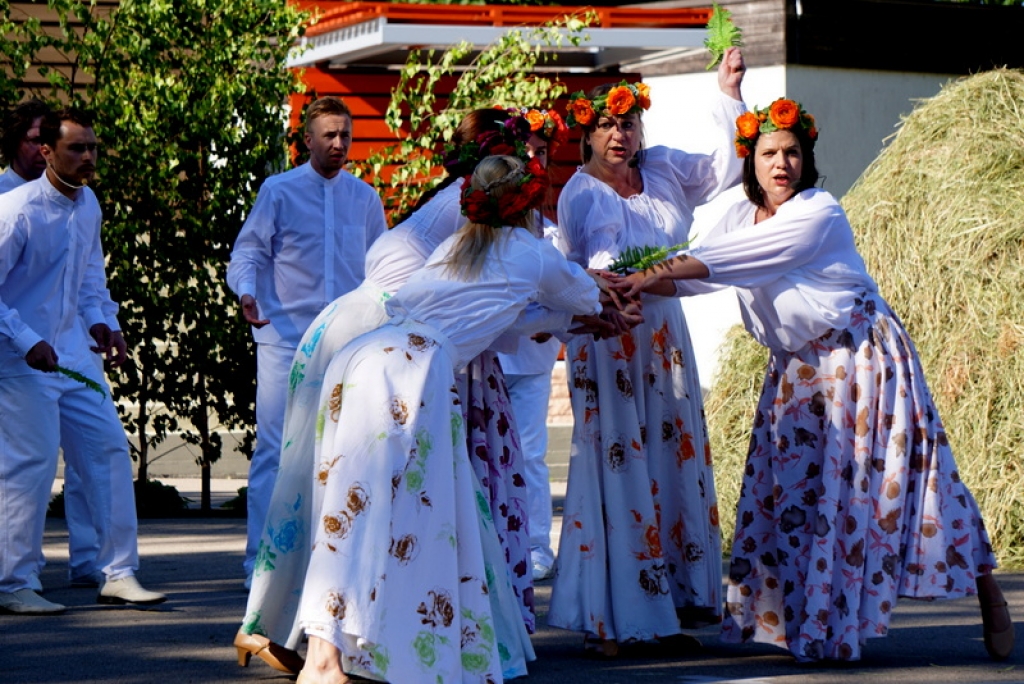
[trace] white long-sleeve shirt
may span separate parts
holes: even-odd
[[[856,248],[851,226],[841,206],[829,192],[811,188],[800,193],[781,205],[773,217],[755,224],[756,206],[746,200],[731,207],[702,243],[688,252],[708,267],[710,274],[705,280],[676,280],[676,290],[679,295],[697,294],[724,285],[736,286],[745,326],[757,341],[768,348],[794,351],[831,330],[848,326],[855,299],[863,292],[876,292],[877,288]]]
[[[598,288],[591,277],[580,267],[567,261],[549,242],[536,238],[524,228],[501,228],[507,235],[493,246],[479,279],[465,281],[455,278],[440,264],[454,243],[456,236],[448,239],[431,255],[423,269],[414,274],[387,304],[388,311],[392,316],[426,322],[447,336],[455,350],[457,368],[463,366],[487,348],[504,331],[511,327],[528,304],[535,302],[548,309],[573,315],[597,314],[601,311]]]
[[[364,262],[368,248],[387,229],[380,197],[369,185],[342,170],[332,179],[323,178],[308,163],[267,179],[262,186],[252,209],[236,240],[227,271],[227,284],[238,297],[249,294],[257,300],[261,317],[268,319],[270,324],[252,331],[256,343],[296,348],[309,323],[333,300],[358,286],[364,278]]]
[[[562,191],[558,202],[559,248],[570,260],[589,268],[607,268],[627,247],[668,246],[687,242],[693,220],[694,209],[740,181],[743,162],[737,158],[732,140],[736,118],[747,109],[742,102],[720,93],[713,106],[712,115],[720,138],[712,154],[692,154],[661,146],[650,147],[640,168],[644,191],[625,199],[608,185],[580,169],[571,177]]]
[[[40,341],[47,341],[56,351],[63,367],[94,368],[85,331],[95,324],[109,322],[111,303],[105,285],[104,263],[100,235],[102,217],[98,201],[90,188],[83,188],[74,202],[61,194],[45,176],[0,195],[0,378],[35,373],[25,362],[24,356]],[[115,319],[111,329],[119,329]]]

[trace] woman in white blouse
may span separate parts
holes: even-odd
[[[498,650],[529,647],[525,627],[514,606],[514,623],[525,646],[500,642],[502,609],[492,609],[496,591],[514,603],[509,582],[486,567],[485,559],[500,553],[483,492],[469,462],[463,414],[455,384],[455,372],[489,346],[531,302],[572,315],[595,315],[602,311],[596,281],[529,230],[548,183],[538,169],[512,157],[487,157],[480,163],[462,194],[468,223],[443,243],[388,303],[389,323],[350,342],[330,361],[323,384],[313,509],[313,549],[301,597],[300,620],[309,640],[308,656],[299,682],[345,682],[341,658],[351,672],[392,683],[491,682],[526,674],[523,661],[513,670],[504,669]]]
[[[643,323],[621,335],[599,341],[581,334],[568,341],[566,354],[574,422],[566,498],[548,625],[584,633],[587,651],[598,657],[614,657],[625,647],[663,640],[674,653],[700,646],[680,631],[721,620],[721,544],[713,473],[696,364],[680,302],[675,298],[643,295]],[[606,269],[629,248],[666,247],[687,241],[695,207],[740,181],[740,164],[732,151],[732,120],[745,109],[740,92],[744,64],[738,49],[729,49],[718,72],[721,91],[713,112],[722,137],[715,154],[692,154],[664,147],[642,148],[641,112],[650,104],[645,84],[618,84],[571,97],[569,123],[583,126],[583,165],[567,183],[558,201],[560,247],[570,260],[589,268]]]
[[[977,505],[961,479],[912,342],[865,269],[844,211],[829,193],[815,188],[815,120],[793,101],[780,98],[768,108],[744,114],[737,121],[736,149],[744,160],[744,186],[749,200],[733,207],[699,247],[630,277],[617,286],[627,293],[693,294],[726,284],[737,287],[745,326],[771,354],[753,428],[739,504],[723,633],[724,641],[763,641],[789,649],[798,661],[858,660],[864,640],[885,635],[898,596],[941,600],[977,594],[982,608],[985,647],[993,658],[1006,659],[1013,649],[1014,631],[1001,590],[991,573],[996,563]]]
[[[298,673],[303,663],[296,650],[303,636],[297,617],[301,592],[309,557],[311,528],[309,524],[320,395],[327,366],[336,352],[353,339],[384,324],[389,318],[384,304],[419,270],[433,251],[465,223],[460,204],[461,182],[493,146],[511,147],[516,137],[525,139],[529,131],[518,133],[505,124],[515,118],[504,110],[485,108],[468,112],[456,130],[447,157],[445,179],[419,201],[414,211],[394,228],[376,240],[367,252],[364,282],[359,287],[331,303],[318,315],[302,338],[293,360],[283,433],[281,461],[256,562],[244,622],[235,640],[240,664],[247,665],[254,654],[279,671]],[[524,507],[493,499],[506,493],[497,477],[490,478],[488,491],[491,508],[504,508],[509,514],[495,522],[511,565],[526,562],[508,551],[507,517]],[[533,630],[532,587],[528,571],[517,575],[509,573],[528,632]],[[515,546],[529,552],[525,523]],[[485,469],[476,454],[472,455],[475,470]],[[531,153],[531,140],[525,140],[524,157]]]

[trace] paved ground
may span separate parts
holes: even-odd
[[[124,683],[200,682],[229,684],[252,681],[287,682],[287,678],[254,659],[249,669],[239,668],[231,642],[244,612],[246,594],[241,585],[241,563],[244,547],[244,520],[200,516],[176,520],[141,520],[142,582],[171,596],[167,604],[146,610],[96,605],[95,590],[67,588],[67,538],[62,521],[48,521],[46,535],[47,567],[43,576],[47,597],[71,607],[65,615],[50,617],[0,616],[0,684],[79,682]],[[637,682],[779,684],[818,684],[875,682],[917,684],[1024,682],[1024,652],[1020,646],[1011,662],[995,663],[986,658],[976,602],[971,600],[937,603],[903,601],[896,609],[889,638],[870,641],[863,661],[851,667],[821,670],[798,666],[783,651],[765,646],[739,646],[718,644],[714,627],[698,633],[706,647],[700,655],[682,658],[669,655],[641,660],[594,661],[582,656],[580,635],[547,628],[544,619],[550,594],[550,582],[538,585],[540,625],[534,640],[538,658],[524,682],[538,684],[631,684]],[[1024,616],[1024,573],[1002,573],[1001,578],[1015,616]],[[552,454],[556,512],[566,441],[564,432],[553,435]],[[176,471],[172,480],[182,492],[197,499],[198,481],[187,477],[190,471]],[[215,503],[233,495],[244,480],[216,479]]]

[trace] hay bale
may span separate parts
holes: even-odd
[[[1000,561],[1014,563],[1024,560],[1024,478],[1021,455],[1024,436],[1024,72],[1000,68],[948,83],[939,94],[919,103],[879,157],[867,169],[842,201],[854,228],[860,250],[883,295],[901,317],[917,347],[963,477],[979,502]]]
[[[1024,72],[1000,69],[949,82],[937,96],[920,102],[882,152],[843,199],[868,269],[914,339],[963,477],[977,499],[1001,563],[1020,564],[1024,559],[1024,467],[1020,453],[1024,443]],[[749,337],[733,335],[724,350],[722,368],[708,398],[708,416],[726,545],[731,538],[739,479],[745,458],[750,418],[756,402],[756,389],[764,370],[764,357]]]

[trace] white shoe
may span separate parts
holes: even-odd
[[[28,579],[29,589],[37,593],[41,593],[43,589],[40,578],[38,572],[33,572]]]
[[[134,576],[129,575],[115,580],[106,579],[96,601],[101,604],[122,604],[131,603],[141,605],[152,605],[164,602],[167,597],[163,594],[147,590],[142,587]]]
[[[44,615],[57,614],[65,612],[66,606],[48,601],[30,589],[23,589],[13,592],[0,592],[0,612],[25,615]]]
[[[549,579],[553,576],[553,568],[538,562],[534,562],[532,568],[532,576],[534,581],[541,581]]]

